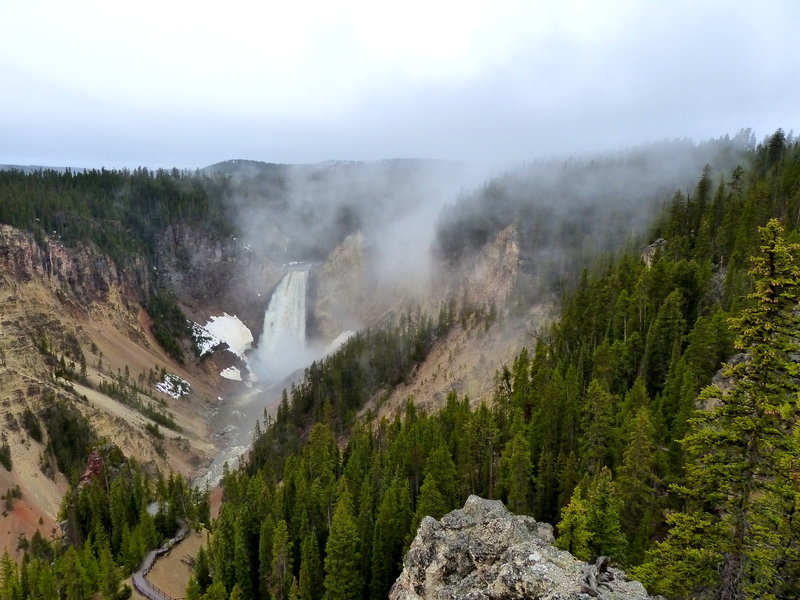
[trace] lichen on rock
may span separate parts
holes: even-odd
[[[452,511],[437,521],[429,516],[424,519],[405,558],[403,571],[391,589],[390,600],[498,600],[531,599],[554,600],[588,600],[592,598],[607,600],[644,600],[651,598],[640,583],[628,580],[623,572],[610,567],[602,557],[592,566],[555,547],[552,526],[527,516],[511,514],[500,501],[483,499],[474,495],[469,497],[463,509]]]

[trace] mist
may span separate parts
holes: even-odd
[[[232,452],[239,452],[247,442],[253,420],[279,401],[281,390],[300,378],[306,366],[333,350],[332,339],[345,340],[349,332],[368,327],[412,307],[435,311],[444,299],[461,300],[477,256],[505,228],[515,226],[519,251],[518,280],[512,294],[498,309],[503,318],[497,335],[512,342],[543,324],[533,323],[534,305],[554,301],[598,255],[649,241],[645,236],[655,213],[668,203],[677,190],[691,195],[706,164],[714,181],[727,178],[756,142],[751,130],[744,131],[701,143],[680,139],[588,156],[560,157],[514,166],[417,160],[391,160],[368,163],[330,162],[311,165],[276,165],[247,161],[231,161],[208,167],[207,172],[226,174],[228,200],[235,213],[240,240],[261,261],[271,264],[274,277],[272,292],[260,299],[262,313],[281,312],[274,304],[283,293],[286,274],[298,269],[309,271],[309,282],[327,278],[328,288],[302,294],[310,304],[324,291],[327,303],[304,307],[303,314],[320,320],[319,310],[329,319],[327,330],[318,323],[304,323],[302,332],[274,331],[274,322],[290,322],[297,314],[264,316],[264,327],[249,358],[249,368],[257,376],[256,390],[233,401],[237,416],[219,415],[216,428],[227,431]]]
[[[373,162],[330,162],[307,165],[278,165],[246,161],[229,161],[206,169],[229,176],[228,194],[245,245],[276,268],[275,286],[286,271],[286,263],[303,262],[315,274],[331,260],[354,260],[358,263],[336,266],[360,271],[333,291],[346,299],[328,301],[330,319],[340,327],[322,334],[311,326],[309,340],[321,348],[299,348],[280,357],[288,365],[303,366],[321,354],[320,349],[342,331],[363,328],[388,311],[412,304],[429,306],[458,293],[475,254],[501,230],[514,223],[518,229],[522,278],[519,300],[529,301],[547,295],[553,296],[576,281],[580,270],[599,254],[617,250],[633,239],[640,239],[653,216],[679,190],[690,194],[707,164],[715,181],[726,177],[743,159],[743,152],[756,144],[752,130],[699,143],[685,139],[667,141],[599,154],[556,158],[509,167],[495,164],[402,159]],[[335,254],[347,246],[352,254],[346,258]]]
[[[576,284],[580,271],[605,254],[614,252],[631,243],[640,243],[657,212],[668,203],[677,190],[690,196],[704,168],[709,166],[713,182],[727,178],[735,167],[744,161],[744,151],[755,145],[751,130],[743,130],[733,137],[725,136],[698,144],[687,140],[666,141],[609,153],[534,162],[503,173],[444,209],[437,222],[433,251],[445,273],[459,264],[468,264],[472,257],[504,227],[515,224],[519,232],[522,280],[519,301],[530,302],[546,295],[553,300],[564,287]]]

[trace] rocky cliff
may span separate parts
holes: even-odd
[[[112,290],[117,290],[120,296],[126,299],[134,300],[144,292],[147,284],[146,268],[142,260],[135,260],[127,270],[118,268],[110,259],[91,244],[85,244],[77,248],[68,248],[55,239],[46,239],[38,243],[32,234],[6,225],[0,225],[0,274],[7,284],[25,283],[35,279],[45,283],[67,306],[84,305],[107,300]]]
[[[162,350],[149,331],[147,316],[140,304],[150,280],[144,258],[131,255],[123,269],[91,243],[69,248],[54,237],[39,237],[6,225],[0,225],[0,442],[9,446],[12,463],[11,471],[0,468],[0,494],[18,485],[22,498],[0,516],[0,547],[13,548],[19,534],[30,536],[40,526],[42,535],[49,535],[68,481],[54,468],[55,460],[47,446],[50,434],[46,426],[36,440],[25,427],[26,410],[39,422],[44,411],[55,401],[63,401],[78,410],[99,437],[113,440],[127,455],[164,472],[192,473],[213,450],[205,426],[204,415],[218,394],[199,365],[178,365]],[[177,399],[157,390],[148,379],[162,369],[191,383],[191,392]],[[160,439],[147,432],[155,424],[142,408],[150,404],[172,415],[182,431],[162,427]],[[108,387],[124,378],[129,396],[109,395]],[[135,386],[139,404],[132,401]]]
[[[544,600],[587,600],[594,598],[609,600],[644,600],[651,598],[640,583],[628,580],[622,571],[609,567],[603,557],[592,566],[553,546],[552,526],[537,522],[531,517],[511,514],[499,501],[470,496],[463,509],[452,511],[438,521],[428,516],[424,519],[404,561],[404,570],[390,591],[390,600],[440,600],[449,599],[488,600],[539,599]]]
[[[270,294],[283,275],[280,265],[273,259],[255,251],[249,245],[233,236],[215,236],[184,224],[174,224],[164,229],[158,243],[156,255],[159,280],[164,287],[174,293],[191,317],[198,321],[211,315],[226,312],[236,315],[256,333],[261,331],[264,311],[268,303]]]

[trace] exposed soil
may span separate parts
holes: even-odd
[[[168,553],[159,558],[147,576],[148,581],[174,598],[183,598],[190,578],[192,574],[192,566],[201,546],[207,546],[207,538],[208,534],[205,530],[201,532],[191,532],[182,542],[178,544]],[[131,598],[139,600],[148,600],[134,589]],[[132,587],[129,579],[125,582]]]
[[[23,425],[22,415],[27,408],[36,414],[44,408],[45,398],[52,397],[70,402],[88,418],[96,433],[120,446],[125,454],[164,472],[174,471],[194,478],[215,451],[205,422],[219,395],[217,383],[229,390],[231,384],[221,379],[214,360],[195,365],[191,356],[183,366],[168,357],[150,334],[147,314],[111,270],[102,271],[105,285],[95,289],[96,277],[73,278],[74,271],[92,272],[94,263],[82,255],[58,248],[60,262],[50,271],[42,267],[41,250],[22,233],[2,225],[0,229],[0,440],[10,444],[13,468],[9,474],[0,466],[0,493],[19,485],[23,499],[15,503],[27,512],[0,517],[3,547],[15,549],[17,536],[24,532],[29,538],[42,518],[41,534],[49,537],[68,483],[58,474],[51,479],[43,474],[42,466],[51,461],[46,452],[47,431],[40,443],[30,438]],[[174,418],[181,431],[173,431],[160,424],[161,440],[146,431],[143,426],[153,423],[136,410],[98,391],[99,385],[127,371],[132,382],[148,391],[143,401],[163,406]],[[191,394],[176,400],[154,390],[148,381],[151,370],[155,373],[163,369],[191,383]],[[52,376],[61,358],[75,367],[81,352],[85,358],[87,386]]]

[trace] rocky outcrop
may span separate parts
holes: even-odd
[[[654,242],[643,249],[641,256],[642,260],[649,269],[652,265],[658,251],[665,246],[666,242],[665,238],[657,238]]]
[[[465,293],[469,302],[476,305],[491,305],[502,306],[513,287],[519,274],[520,252],[517,226],[512,224],[499,232],[492,240],[483,247],[466,275]]]
[[[422,521],[416,537],[405,558],[403,571],[391,590],[389,600],[443,600],[447,599],[486,600],[538,599],[545,600],[589,600],[593,598],[608,600],[644,600],[651,598],[640,583],[627,580],[623,572],[607,566],[607,561],[601,559],[594,565],[586,564],[554,546],[552,525],[537,522],[530,517],[511,514],[499,501],[470,496],[463,509],[453,511],[439,520],[427,517]]]
[[[105,301],[112,290],[118,291],[123,298],[134,299],[142,295],[147,279],[144,275],[145,267],[141,261],[135,261],[126,269],[121,269],[95,247],[87,243],[75,248],[66,247],[57,240],[47,238],[38,244],[33,235],[6,225],[0,225],[0,275],[9,278],[9,282],[23,283],[38,279],[53,290],[64,304],[76,303],[84,307],[92,303]]]

